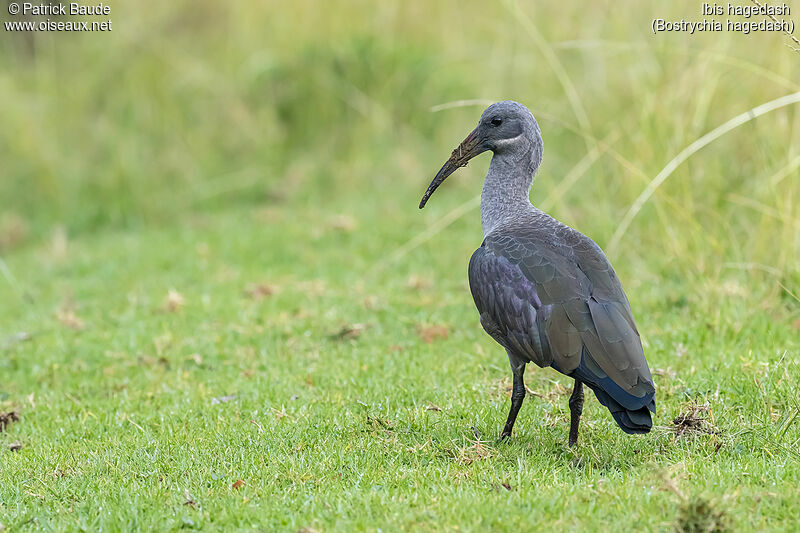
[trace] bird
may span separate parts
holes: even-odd
[[[527,107],[513,100],[493,103],[482,114],[477,126],[454,151],[432,180],[419,205],[420,210],[446,178],[477,155],[490,150],[493,154],[481,193],[480,208],[483,242],[470,258],[468,269],[469,286],[484,331],[506,350],[513,378],[510,410],[499,440],[509,439],[526,394],[524,371],[528,363],[555,370],[575,380],[568,403],[570,412],[568,444],[571,449],[577,442],[584,401],[584,384],[593,391],[599,402],[609,410],[617,425],[627,434],[642,434],[650,431],[656,410],[654,385],[628,299],[614,270],[600,247],[590,238],[535,207],[530,200],[530,188],[542,162],[543,142],[538,123]]]

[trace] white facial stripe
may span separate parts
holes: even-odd
[[[522,132],[519,135],[511,138],[503,139],[502,139],[495,141],[495,144],[499,146],[504,146],[513,142],[523,136]]]

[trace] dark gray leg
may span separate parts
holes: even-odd
[[[578,437],[578,431],[580,419],[582,412],[584,398],[582,381],[575,379],[575,383],[574,388],[569,400],[569,404],[571,415],[569,437],[568,443],[571,448],[577,441]]]
[[[504,428],[499,439],[504,440],[510,437],[516,418],[521,407],[526,393],[523,377],[525,365],[524,363],[515,367],[512,363],[513,379],[513,384],[511,400],[511,408]]]

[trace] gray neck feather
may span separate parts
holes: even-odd
[[[484,237],[500,225],[514,220],[536,210],[530,202],[529,193],[533,178],[542,160],[542,143],[540,135],[536,135],[534,139],[524,139],[528,142],[515,143],[506,150],[495,151],[483,187],[481,197],[481,218]]]

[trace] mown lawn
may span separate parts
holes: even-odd
[[[504,354],[480,329],[465,283],[466,255],[479,239],[474,221],[458,222],[442,236],[390,264],[378,263],[401,241],[402,231],[369,206],[358,216],[277,206],[196,216],[162,229],[106,233],[95,238],[47,242],[12,256],[7,264],[15,282],[4,280],[2,316],[2,406],[20,414],[0,436],[0,520],[9,530],[54,529],[118,530],[183,528],[265,530],[513,530],[541,528],[600,530],[612,525],[633,529],[667,529],[692,520],[717,520],[735,530],[791,529],[798,515],[798,331],[788,315],[737,305],[747,287],[731,284],[717,293],[712,304],[675,284],[628,284],[656,382],[660,409],[651,435],[626,437],[592,396],[588,402],[578,446],[567,448],[569,379],[532,367],[527,374],[528,394],[514,437],[506,444],[494,443],[509,406],[510,376]],[[705,421],[676,426],[674,418],[691,413]],[[297,217],[315,222],[298,226]]]

